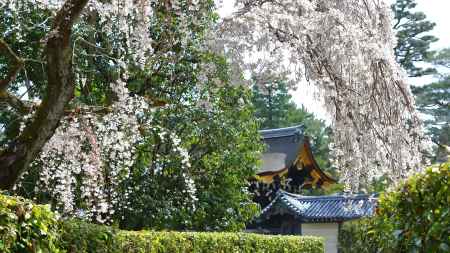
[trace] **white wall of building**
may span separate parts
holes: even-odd
[[[301,226],[302,235],[319,236],[324,238],[325,242],[325,253],[337,253],[338,239],[339,223],[302,223]]]

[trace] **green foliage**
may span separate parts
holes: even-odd
[[[0,252],[8,253],[33,252],[61,252],[58,248],[59,239],[59,225],[55,214],[51,212],[49,206],[34,205],[31,201],[18,197],[12,197],[0,194]]]
[[[205,32],[217,17],[213,11],[213,1],[204,1],[204,5],[211,7],[206,11],[202,12],[204,23],[199,25],[188,37],[180,30],[181,25],[176,13],[167,12],[165,8],[156,8],[156,14],[152,18],[151,32],[157,57],[147,63],[145,71],[137,72],[131,78],[130,89],[141,95],[157,98],[168,104],[164,107],[154,108],[152,125],[159,126],[178,137],[183,148],[189,152],[191,167],[186,169],[181,163],[179,156],[166,140],[160,138],[161,131],[156,128],[150,132],[143,133],[147,141],[140,149],[139,156],[127,186],[131,185],[134,190],[131,194],[131,209],[116,215],[124,217],[120,223],[121,228],[133,229],[152,228],[150,229],[236,231],[242,229],[248,221],[254,217],[258,210],[247,192],[247,179],[254,175],[259,156],[258,152],[262,149],[257,131],[257,124],[254,120],[249,90],[230,80],[231,73],[226,58],[206,50],[203,45]],[[185,183],[186,178],[193,180],[196,190],[195,194],[186,190]],[[183,41],[187,43],[181,51],[176,48],[181,45],[176,44],[171,48],[166,47],[172,41]],[[194,207],[188,200],[193,194],[197,199]]]
[[[395,48],[395,55],[397,60],[408,73],[412,77],[420,76],[432,73],[436,70],[432,69],[426,69],[416,66],[416,62],[424,61],[430,54],[429,48],[431,43],[437,41],[437,38],[431,35],[425,34],[434,28],[435,23],[426,20],[426,15],[422,12],[414,12],[414,8],[417,6],[415,0],[397,0],[391,7],[394,14],[394,30],[396,30],[397,44]]]
[[[427,131],[434,143],[438,144],[438,150],[444,145],[450,146],[450,76],[446,76],[446,77],[437,82],[419,87],[413,87],[412,91],[416,96],[416,105],[419,111],[427,115],[426,120],[424,121]],[[442,157],[438,151],[437,153],[437,162],[447,161],[445,151]]]
[[[158,110],[154,120],[157,125],[162,125],[179,137],[183,146],[188,152],[191,158],[191,167],[187,170],[178,164],[156,162],[156,157],[165,157],[174,162],[174,151],[159,138],[160,131],[146,133],[148,141],[141,149],[137,164],[129,184],[135,186],[132,194],[132,209],[123,214],[124,218],[120,227],[131,229],[149,228],[156,229],[224,230],[233,231],[242,229],[247,221],[253,218],[258,210],[256,205],[252,202],[246,189],[247,185],[247,179],[254,175],[257,162],[259,158],[258,151],[262,149],[257,130],[257,125],[253,118],[253,111],[249,102],[249,92],[239,86],[234,87],[227,84],[215,88],[211,82],[207,90],[203,90],[201,96],[207,97],[208,108],[184,103],[177,104],[174,99],[174,106],[163,110]],[[186,201],[189,197],[184,188],[185,177],[189,177],[195,182],[197,202],[195,208],[191,208]]]
[[[436,165],[426,169],[424,173],[412,176],[395,191],[384,194],[380,198],[376,217],[344,225],[340,241],[344,252],[449,252],[450,244],[450,162],[440,165]]]
[[[255,84],[253,87],[253,96],[252,101],[256,109],[255,115],[261,122],[261,129],[267,129],[276,128],[288,126],[290,122],[287,122],[287,116],[288,112],[292,107],[291,99],[291,95],[288,94],[288,90],[285,83],[282,81],[275,82],[263,85],[259,84]]]
[[[152,125],[160,126],[180,139],[181,146],[186,150],[191,158],[190,168],[181,165],[178,153],[164,140],[160,138],[161,131],[156,128],[150,132],[143,133],[147,141],[139,149],[139,156],[127,186],[131,185],[134,190],[131,194],[131,209],[116,215],[124,217],[120,223],[121,228],[132,229],[152,228],[150,229],[236,231],[244,228],[245,224],[257,214],[257,205],[253,203],[247,190],[247,180],[254,175],[259,156],[259,152],[262,148],[257,131],[257,124],[254,119],[249,90],[243,86],[231,83],[229,67],[224,57],[201,49],[201,34],[196,38],[188,41],[189,45],[183,50],[176,53],[176,57],[171,56],[155,58],[154,62],[149,63],[148,71],[137,73],[130,85],[132,90],[143,95],[156,97],[166,102],[169,106],[154,108]],[[176,31],[171,35],[178,38],[176,21],[170,29],[165,22],[167,13],[162,16],[154,15],[155,27],[164,26],[165,30]],[[188,200],[193,193],[186,191],[185,182],[186,178],[193,180],[196,190],[195,196],[197,200],[194,207]],[[154,41],[161,41],[160,36],[166,35],[158,33],[156,28]]]
[[[260,235],[247,233],[221,233],[189,232],[165,232],[143,231],[127,231],[119,230],[109,227],[96,225],[74,221],[69,221],[64,223],[64,232],[62,236],[64,243],[64,247],[71,252],[112,252],[191,252],[263,252],[267,253],[274,252],[301,252],[316,253],[323,252],[323,240],[315,237],[279,236]]]
[[[447,48],[434,52],[433,53],[427,60],[428,61],[435,65],[440,66],[447,68],[450,68],[450,48]]]
[[[130,231],[120,230],[113,227],[97,225],[75,220],[58,221],[47,206],[34,205],[31,201],[20,198],[0,195],[0,251],[5,253],[46,252],[56,253],[61,252],[90,252],[94,253],[119,252],[214,252],[298,252],[319,253],[323,251],[324,244],[322,238],[312,237],[284,236],[273,236],[244,233],[168,232],[142,231]]]

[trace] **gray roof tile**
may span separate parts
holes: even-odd
[[[297,217],[303,222],[329,222],[334,221],[336,222],[350,220],[373,215],[375,211],[377,199],[367,195],[354,195],[350,196],[338,195],[314,196],[305,196],[288,193],[284,191],[279,191],[276,197],[261,213],[260,218],[268,219],[277,209],[281,208]]]

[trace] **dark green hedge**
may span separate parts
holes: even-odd
[[[45,253],[49,252],[54,253],[64,252],[71,253],[123,253],[166,252],[170,253],[185,252],[223,253],[232,252],[278,252],[299,252],[318,253],[324,252],[323,239],[315,237],[283,236],[273,236],[244,233],[179,232],[131,231],[126,231],[107,226],[96,225],[80,221],[73,220],[59,221],[54,213],[50,211],[48,206],[35,205],[30,201],[22,198],[0,195],[0,252],[11,253],[39,252]]]
[[[110,227],[77,222],[64,222],[63,236],[64,248],[69,249],[70,252],[94,252],[98,253],[109,252],[113,253],[126,252],[134,253],[143,252],[168,252],[172,253],[183,252],[199,252],[210,253],[219,252],[223,253],[230,252],[268,252],[303,252],[314,253],[324,252],[323,239],[315,237],[283,236],[274,236],[245,233],[223,233],[201,232],[176,232],[130,231],[116,230]]]

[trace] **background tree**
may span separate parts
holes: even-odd
[[[416,97],[416,103],[418,110],[425,114],[426,119],[424,122],[428,133],[433,141],[437,146],[434,159],[435,162],[443,162],[447,161],[448,151],[446,147],[450,145],[450,76],[448,72],[450,69],[450,49],[444,49],[437,52],[427,60],[435,65],[439,70],[438,81],[427,85],[414,87],[412,90]]]
[[[450,48],[446,48],[436,52],[432,52],[434,53],[426,60],[439,67],[440,66],[445,68],[450,69]],[[444,74],[449,74],[444,72]]]
[[[253,85],[253,91],[252,102],[256,109],[255,116],[260,120],[260,124],[261,129],[267,129],[284,127],[288,126],[291,122],[287,122],[287,118],[288,112],[292,108],[291,95],[289,95],[287,85],[282,81],[276,81],[265,84]]]
[[[426,20],[426,15],[422,12],[415,11],[414,9],[417,5],[416,0],[398,0],[390,7],[394,13],[394,24],[393,28],[396,32],[397,44],[395,47],[395,53],[396,59],[407,72],[410,77],[415,77],[433,73],[436,71],[432,68],[424,68],[417,66],[417,62],[422,62],[428,58],[430,54],[430,44],[438,40],[437,38],[426,33],[434,29],[435,23]]]

